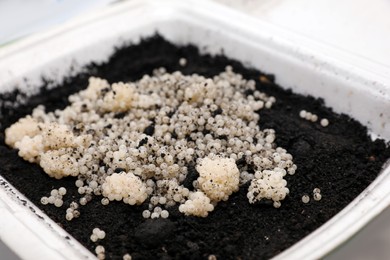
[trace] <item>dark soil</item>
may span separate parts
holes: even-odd
[[[384,142],[379,140],[372,142],[367,135],[367,129],[350,117],[333,113],[331,109],[324,106],[321,100],[295,94],[274,84],[272,75],[265,75],[257,70],[244,67],[240,62],[230,59],[223,55],[213,56],[199,54],[197,48],[193,46],[177,47],[158,36],[144,40],[138,45],[119,48],[106,64],[91,64],[88,68],[89,72],[67,79],[65,83],[52,90],[42,89],[41,94],[30,98],[27,104],[15,109],[6,102],[0,102],[1,131],[0,136],[0,174],[4,177],[56,222],[89,249],[93,251],[97,243],[105,246],[107,259],[121,259],[125,253],[130,253],[134,259],[204,259],[212,253],[219,259],[260,259],[272,257],[286,249],[323,224],[347,205],[375,179],[386,159],[390,157],[390,149],[386,147]],[[221,202],[208,218],[186,217],[176,211],[171,213],[169,220],[143,220],[141,213],[145,206],[134,207],[119,203],[111,203],[107,206],[102,206],[98,197],[82,208],[80,217],[69,222],[65,220],[65,210],[70,202],[79,198],[74,182],[75,178],[55,180],[47,176],[38,166],[27,162],[17,156],[17,152],[4,145],[4,129],[22,116],[31,113],[32,109],[39,104],[44,104],[49,111],[67,106],[67,96],[86,87],[88,76],[94,75],[106,78],[111,82],[137,80],[144,74],[150,74],[154,68],[163,66],[169,71],[180,70],[187,74],[196,73],[211,77],[225,69],[225,65],[233,65],[235,71],[243,74],[244,78],[256,80],[257,86],[260,90],[276,97],[277,101],[271,110],[262,110],[260,124],[261,128],[272,128],[276,130],[277,144],[287,149],[293,156],[298,169],[295,175],[287,177],[290,194],[282,203],[282,207],[277,209],[268,203],[249,205],[246,197],[247,189],[243,187],[226,202]],[[68,191],[63,208],[57,208],[52,205],[42,206],[39,201],[41,197],[49,195],[50,189],[65,186]],[[325,117],[329,119],[330,125],[324,128],[319,125],[299,118],[299,111],[303,109],[316,113],[320,118]],[[302,204],[301,197],[305,194],[311,194],[315,187],[321,188],[323,198],[320,202],[312,200],[307,204]],[[103,240],[94,244],[89,238],[94,227],[98,227],[106,231],[107,237]],[[14,101],[18,93],[0,94],[0,100]],[[182,56],[188,60],[187,67],[180,67],[178,61]]]

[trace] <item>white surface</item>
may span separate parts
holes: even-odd
[[[18,38],[29,34],[43,30],[64,22],[72,17],[91,10],[104,6],[113,1],[114,0],[85,0],[81,1],[77,0],[36,0],[32,1],[24,0],[2,0],[0,3],[0,46]]]
[[[377,260],[388,260],[390,255],[390,220],[390,208],[387,208],[384,212],[372,221],[360,232],[341,247],[337,249],[325,258],[327,260],[349,259],[360,260],[374,259]]]
[[[208,46],[208,51],[215,52],[222,47],[229,56],[276,74],[278,82],[288,87],[293,87],[295,91],[323,97],[328,105],[334,107],[336,111],[347,113],[370,125],[375,132],[386,136],[390,121],[389,76],[383,73],[386,68],[370,61],[355,56],[316,42],[269,23],[254,20],[235,12],[206,3],[191,1],[182,2],[174,1],[172,5],[155,2],[147,5],[135,2],[132,10],[127,9],[134,4],[123,4],[94,16],[89,16],[47,33],[39,34],[0,50],[0,88],[3,92],[7,86],[24,85],[22,77],[27,76],[33,85],[39,84],[39,79],[42,73],[60,79],[72,65],[81,66],[93,59],[103,60],[112,50],[113,45],[126,39],[138,39],[140,34],[152,34],[156,28],[167,38],[177,43],[192,42],[200,46]],[[285,258],[318,258],[355,232],[388,205],[390,198],[389,193],[390,177],[387,171],[382,176],[382,180],[375,181],[366,192],[357,198],[352,204],[324,226],[286,252]],[[0,236],[9,239],[8,243],[17,253],[19,245],[6,230]],[[23,257],[42,252],[28,251],[28,247],[23,247]],[[18,217],[13,219],[23,223],[29,222],[29,217]],[[379,73],[363,70],[363,67],[379,68]],[[351,66],[350,61],[359,61],[359,67]],[[26,236],[24,243],[34,238]],[[62,252],[71,253],[72,247]],[[29,233],[37,232],[36,228]],[[364,101],[365,107],[360,106]]]
[[[341,1],[335,0],[260,0],[214,0],[241,10],[255,17],[284,27],[290,30],[324,43],[384,65],[389,69],[386,71],[390,73],[390,1],[386,0],[345,0]]]

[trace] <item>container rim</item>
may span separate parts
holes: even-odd
[[[133,13],[139,10],[150,12],[160,12],[163,8],[165,13],[163,19],[186,19],[184,14],[192,14],[200,17],[209,16],[214,20],[231,28],[230,33],[236,33],[243,37],[247,37],[251,41],[256,41],[259,33],[256,29],[260,26],[264,29],[262,39],[272,35],[268,43],[272,44],[277,42],[283,46],[282,50],[288,55],[299,56],[303,55],[313,57],[308,62],[316,63],[320,61],[326,61],[324,68],[333,73],[335,66],[346,72],[352,81],[374,82],[376,84],[368,84],[370,90],[385,99],[390,101],[390,74],[386,73],[389,69],[370,60],[365,60],[365,66],[359,67],[352,65],[357,60],[361,61],[361,57],[321,44],[276,26],[254,18],[211,1],[200,1],[190,0],[186,1],[170,0],[164,2],[135,0],[117,3],[107,9],[95,12],[54,29],[28,37],[13,44],[0,48],[0,60],[7,60],[29,48],[43,43],[48,39],[68,33],[76,28],[90,24],[96,21],[112,17],[120,13]],[[349,205],[319,228],[298,242],[275,257],[275,259],[319,259],[344,242],[385,209],[390,203],[390,192],[388,188],[390,184],[390,167],[388,163],[376,179],[356,198]],[[75,256],[83,258],[95,258],[92,254],[50,219],[41,211],[0,176],[0,194],[0,217],[11,220],[15,213],[21,212],[29,217],[20,217],[13,225],[22,225],[31,224],[27,219],[36,215],[33,211],[37,212],[46,224],[42,225],[46,231],[60,237],[69,236],[70,244],[62,239],[57,240],[55,259],[74,259]],[[9,243],[16,242],[3,239],[9,234],[10,230],[0,228],[0,238]],[[8,244],[16,252],[18,247],[14,244]],[[47,229],[47,223],[54,227],[54,229]],[[66,255],[64,251],[72,251]],[[354,73],[349,73],[352,67]],[[302,44],[308,48],[301,48]],[[318,51],[319,55],[312,54]],[[337,56],[337,62],[333,58]],[[26,253],[20,256],[26,257]],[[28,246],[22,249],[27,250]],[[28,205],[28,210],[24,205]],[[47,247],[54,248],[46,244]]]

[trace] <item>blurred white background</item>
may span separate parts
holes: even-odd
[[[7,43],[29,34],[40,31],[64,22],[73,17],[106,5],[115,0],[112,0],[41,0],[0,0],[0,45]]]

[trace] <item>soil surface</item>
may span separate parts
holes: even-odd
[[[74,237],[93,252],[97,244],[104,245],[107,259],[122,259],[123,254],[130,253],[133,259],[205,259],[212,253],[219,259],[263,259],[272,257],[294,244],[327,221],[347,205],[375,179],[386,159],[390,157],[390,149],[380,140],[372,142],[367,135],[367,129],[356,121],[345,115],[336,114],[320,100],[295,94],[274,84],[273,76],[263,74],[223,55],[214,56],[200,55],[196,46],[178,47],[157,36],[143,40],[140,44],[120,47],[106,63],[88,65],[88,72],[69,78],[61,85],[49,90],[43,86],[40,94],[29,98],[28,103],[16,109],[10,104],[21,94],[16,92],[0,95],[0,174]],[[80,197],[74,184],[76,178],[52,179],[37,165],[28,163],[17,156],[17,152],[4,145],[4,129],[39,105],[44,103],[48,111],[64,107],[68,104],[67,96],[86,87],[89,75],[102,77],[111,82],[136,80],[145,74],[150,74],[154,68],[164,66],[169,72],[179,70],[186,74],[197,73],[210,77],[223,71],[226,65],[230,65],[247,79],[255,79],[259,90],[276,97],[276,104],[270,109],[261,110],[260,128],[274,128],[276,132],[276,144],[291,152],[298,167],[295,176],[286,176],[291,194],[282,202],[282,207],[277,209],[267,202],[250,205],[246,197],[247,187],[243,187],[226,202],[220,202],[214,211],[207,218],[187,217],[172,209],[169,219],[144,220],[141,213],[148,206],[130,206],[123,203],[111,203],[107,206],[102,205],[99,196],[80,208],[81,216],[69,222],[65,220],[65,210],[72,201]],[[64,197],[64,206],[58,209],[52,205],[41,206],[40,197],[49,195],[52,188],[67,187],[68,193]],[[328,118],[331,124],[325,128],[300,118],[299,111],[303,109],[315,113],[321,118]],[[89,238],[95,226],[107,232],[106,239],[93,243]],[[312,190],[317,187],[321,189],[322,201],[312,200]],[[304,194],[311,195],[311,201],[306,205],[300,200]],[[186,67],[178,65],[182,56],[188,60]]]

